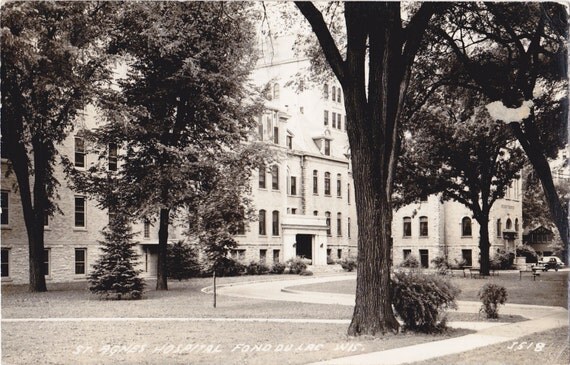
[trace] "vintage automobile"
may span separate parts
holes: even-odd
[[[539,260],[537,264],[533,266],[533,270],[541,270],[546,272],[547,271],[551,269],[558,271],[558,269],[563,268],[565,265],[558,257],[554,256],[545,256]]]

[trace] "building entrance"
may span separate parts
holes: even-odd
[[[313,239],[313,235],[303,234],[296,234],[296,255],[302,257],[312,260],[312,251]]]

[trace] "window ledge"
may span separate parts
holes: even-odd
[[[88,231],[87,228],[78,227],[74,227],[73,230],[75,232],[86,232]]]
[[[1,230],[12,230],[12,229],[11,225],[2,225],[1,228]]]
[[[2,277],[1,280],[1,282],[13,282],[13,279],[10,277]]]

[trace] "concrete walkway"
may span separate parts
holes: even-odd
[[[504,315],[520,315],[530,320],[514,323],[472,322],[449,322],[450,327],[468,328],[477,331],[477,333],[455,338],[388,350],[352,356],[321,362],[314,364],[333,364],[348,365],[352,364],[383,365],[394,365],[427,360],[447,355],[460,353],[491,345],[512,341],[518,338],[568,325],[568,312],[565,308],[515,304],[506,304],[500,308],[500,313]],[[290,280],[266,282],[247,283],[228,285],[218,288],[217,292],[223,295],[270,300],[288,301],[308,303],[346,305],[353,306],[355,301],[354,295],[310,292],[287,289],[293,286],[348,280],[355,280],[355,275],[343,275],[339,276],[314,277],[306,278],[299,277]],[[480,302],[458,301],[458,312],[473,313],[479,313]],[[209,287],[203,290],[208,291]]]

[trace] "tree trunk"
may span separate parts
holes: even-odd
[[[159,238],[158,251],[157,274],[157,281],[156,290],[168,290],[167,279],[167,246],[168,238],[169,216],[169,209],[164,208],[160,210],[159,232],[158,234]]]
[[[489,227],[489,215],[487,211],[477,218],[480,227],[479,231],[480,235],[479,241],[480,257],[480,276],[490,276],[490,250]]]

